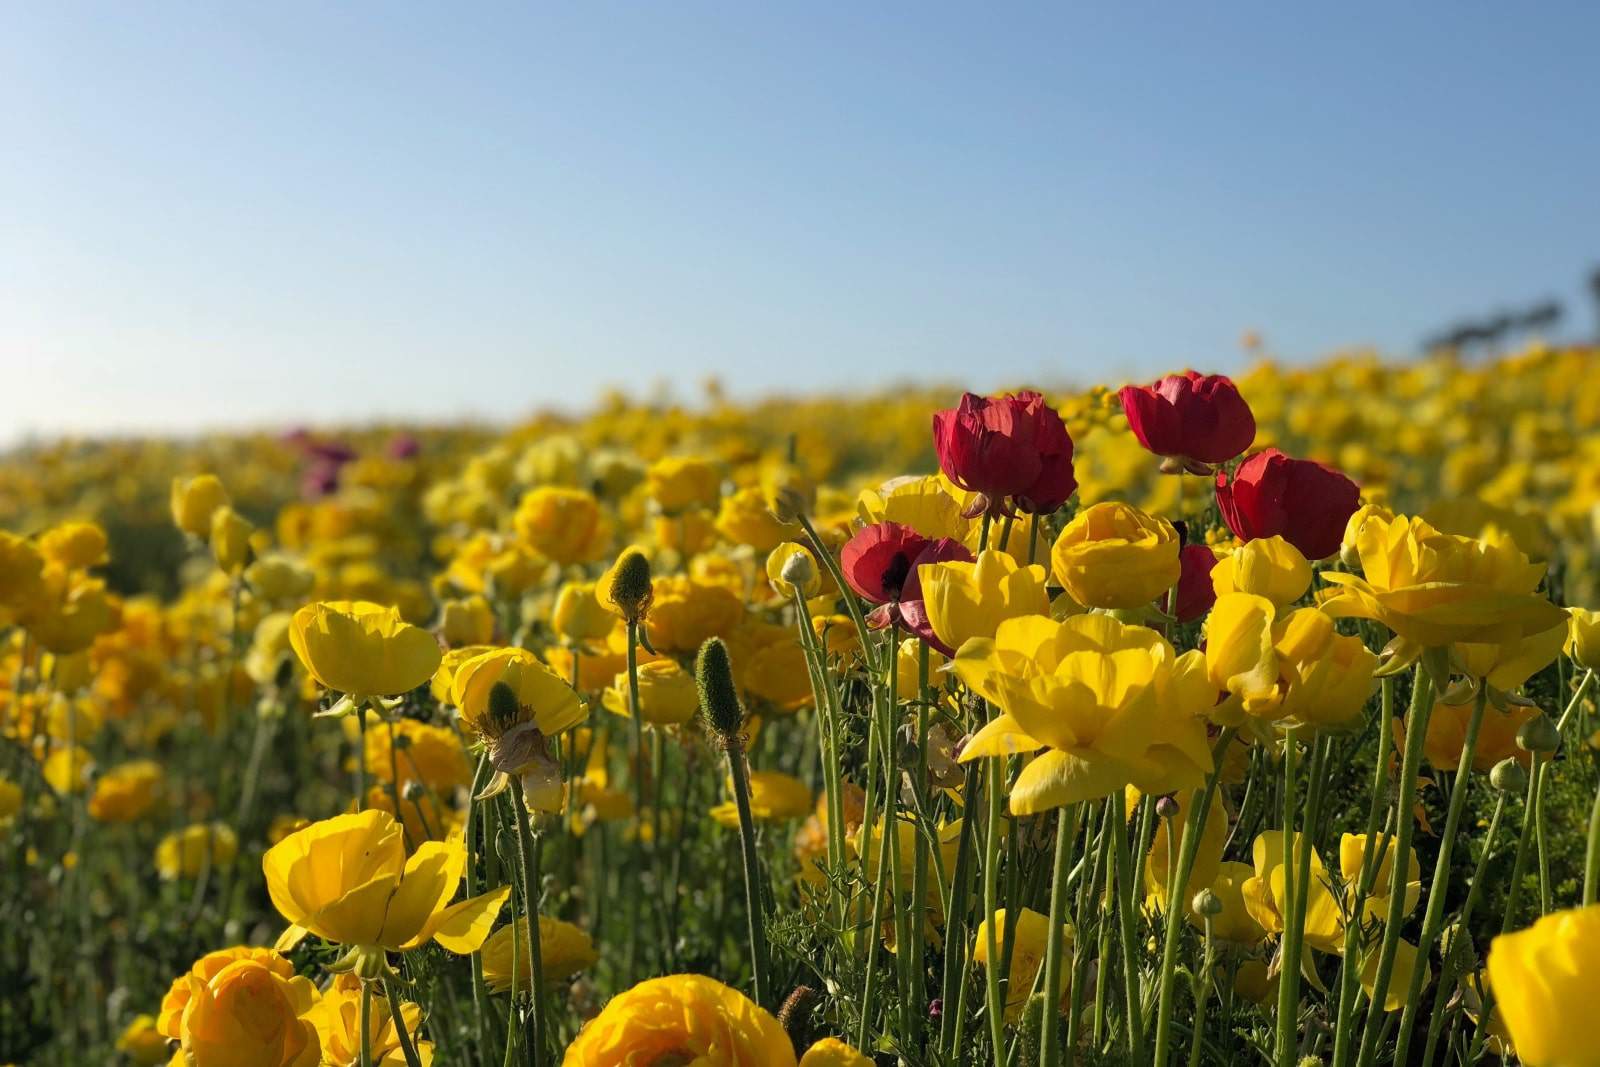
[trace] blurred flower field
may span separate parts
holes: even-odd
[[[1600,349],[1535,347],[1488,362],[1341,357],[1313,366],[1258,365],[1233,380],[1193,373],[1086,392],[981,396],[932,389],[735,404],[714,387],[692,405],[610,398],[585,419],[543,416],[506,431],[402,427],[161,441],[31,443],[0,458],[0,850],[0,1064],[856,1067],[865,1064],[1600,1064],[1600,1032],[1583,1018],[1600,978],[1600,613],[1600,376]]]

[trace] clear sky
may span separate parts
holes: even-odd
[[[976,385],[1127,379],[1181,366],[1237,368],[1241,330],[1255,327],[1288,359],[1365,341],[1402,354],[1451,319],[1557,296],[1568,302],[1570,330],[1594,329],[1582,277],[1600,258],[1600,4],[1307,4],[579,3],[12,3],[4,4],[0,38],[0,435],[402,416],[514,415],[544,404],[587,405],[604,385],[673,380],[687,396],[711,373],[741,392],[876,385],[915,375]]]

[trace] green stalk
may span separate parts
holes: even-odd
[[[804,513],[800,513],[797,517],[817,558],[821,560],[838,588],[840,596],[845,602],[847,611],[856,628],[862,656],[868,660],[868,668],[872,667],[870,660],[872,645],[869,639],[869,632],[859,600],[845,579],[837,561],[824,544],[810,520]]]
[[[1007,1067],[1004,1037],[1004,1003],[1001,993],[1001,957],[997,937],[997,924],[999,904],[999,839],[1001,831],[1001,812],[1004,757],[994,756],[986,759],[988,783],[983,879],[985,923],[986,979],[986,1011],[995,1067]],[[1015,917],[1007,915],[1011,926],[1015,926]]]
[[[1199,1067],[1204,1035],[1207,1009],[1210,998],[1206,988],[1212,984],[1212,973],[1215,966],[1215,954],[1212,927],[1212,916],[1208,914],[1204,918],[1204,952],[1201,972],[1196,975],[1193,984],[1193,993],[1195,1004],[1190,1050],[1187,1062],[1188,1067]]]
[[[886,769],[886,786],[882,803],[882,828],[876,860],[876,873],[863,940],[867,953],[857,1043],[858,1047],[867,1047],[869,1028],[874,1018],[874,1001],[880,920],[886,884],[890,877],[889,859],[891,846],[898,852],[897,826],[894,821],[894,795],[888,783],[896,774],[893,747],[883,735],[883,721],[874,708],[873,732],[877,739],[877,746],[883,754],[883,763]],[[871,804],[864,809],[866,820],[871,821]],[[870,830],[866,830],[865,840],[870,842]]]
[[[1177,971],[1177,958],[1189,883],[1206,820],[1216,792],[1223,756],[1235,733],[1234,727],[1223,729],[1212,751],[1213,770],[1207,777],[1204,789],[1190,805],[1175,862],[1170,845],[1168,851],[1168,890],[1154,1054],[1154,1067],[1164,1067],[1171,1043],[1171,1015]]]
[[[1467,797],[1478,738],[1488,699],[1488,683],[1480,678],[1477,693],[1451,790],[1445,826],[1429,892],[1428,904],[1417,948],[1417,966],[1413,968],[1397,1039],[1395,1063],[1408,1063],[1406,1055],[1414,1028],[1423,979],[1427,970],[1426,964],[1443,926],[1452,855]],[[1403,859],[1405,852],[1397,853],[1397,859]]]
[[[1134,866],[1127,831],[1126,794],[1120,791],[1112,795],[1113,809],[1118,815],[1113,831],[1113,844],[1115,851],[1115,872],[1117,881],[1116,904],[1119,937],[1123,966],[1126,1036],[1131,1064],[1144,1063],[1143,1013],[1138,960],[1138,946],[1133,900],[1136,889],[1133,879]]]
[[[634,806],[634,836],[633,847],[636,857],[647,853],[645,838],[644,750],[642,709],[638,677],[639,622],[631,617],[627,623],[626,667],[628,678],[628,704],[631,723],[632,755],[632,787]],[[639,916],[643,892],[627,893],[627,933],[625,953],[625,974],[630,985],[638,981],[638,957],[641,922]]]
[[[384,985],[392,1024],[397,1034],[403,1055],[408,1067],[422,1067],[422,1063],[403,1019],[400,1000],[393,980],[385,980]]]
[[[359,1067],[372,1067],[373,1063],[371,1044],[371,1025],[372,993],[370,981],[362,980],[359,1008],[359,1024],[361,1031],[359,1046]]]
[[[765,931],[758,855],[756,849],[754,824],[750,804],[749,780],[741,743],[736,735],[729,735],[724,741],[739,821],[741,851],[743,860],[748,934],[752,959],[754,998],[757,1005],[768,1005],[769,958]]]
[[[1425,666],[1418,663],[1406,725],[1406,741],[1396,801],[1395,855],[1399,864],[1404,865],[1411,849],[1415,820],[1412,808],[1427,726],[1433,708],[1433,685]],[[1393,970],[1401,928],[1405,917],[1405,893],[1401,891],[1391,893],[1372,996],[1368,1009],[1357,1067],[1371,1067],[1375,1060],[1379,1039],[1384,1029],[1384,1007]]]
[[[1075,804],[1058,810],[1054,863],[1051,884],[1049,922],[1044,970],[1044,1000],[1040,1058],[1041,1067],[1057,1067],[1060,1055],[1059,1005],[1061,998],[1061,930],[1066,918],[1067,883],[1081,805]]]
[[[957,1053],[955,1035],[958,1017],[958,1003],[966,986],[964,971],[966,948],[967,904],[970,888],[973,853],[973,804],[979,792],[979,781],[982,768],[978,760],[967,764],[963,794],[965,808],[957,846],[956,861],[945,911],[945,954],[941,990],[942,1013],[940,1031],[940,1048],[952,1059]]]
[[[1303,929],[1305,896],[1299,875],[1298,858],[1302,845],[1294,833],[1297,785],[1296,763],[1298,744],[1295,728],[1284,732],[1282,834],[1285,902],[1283,907],[1284,923],[1280,955],[1281,960],[1276,1019],[1276,1063],[1281,1067],[1293,1067],[1297,1047],[1298,985],[1301,945],[1299,931]]]
[[[531,970],[530,974],[531,1010],[528,1017],[526,1035],[529,1057],[532,1067],[541,1067],[544,1061],[545,1040],[548,1033],[544,1006],[542,958],[539,913],[540,884],[538,843],[531,831],[524,790],[520,776],[513,774],[510,778],[513,817],[516,823],[518,848],[521,864],[524,910],[529,931]]]

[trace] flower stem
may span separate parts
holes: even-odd
[[[1061,931],[1066,919],[1067,883],[1081,805],[1074,804],[1058,811],[1044,972],[1044,1000],[1040,1058],[1041,1067],[1056,1067],[1060,1054],[1059,1008],[1061,997],[1062,959]]]
[[[1126,795],[1120,791],[1112,795],[1113,809],[1119,815],[1112,829],[1117,883],[1116,906],[1123,967],[1126,1036],[1131,1064],[1144,1063],[1144,1025],[1134,907],[1135,886],[1133,877],[1134,865],[1127,833]]]
[[[739,823],[747,912],[747,928],[752,960],[754,1000],[764,1008],[768,1003],[768,952],[763,911],[758,855],[756,849],[754,825],[750,802],[750,788],[742,745],[737,735],[730,735],[724,741]]]
[[[1461,909],[1457,922],[1457,934],[1453,935],[1448,952],[1443,957],[1433,1008],[1430,1015],[1422,1062],[1425,1067],[1431,1063],[1447,1012],[1448,1001],[1459,977],[1457,964],[1465,955],[1463,943],[1456,938],[1470,939],[1470,920],[1481,896],[1488,862],[1493,852],[1505,804],[1505,794],[1501,792],[1497,797],[1480,858],[1475,868],[1467,899]]]
[[[544,1041],[547,1033],[544,1007],[542,958],[539,916],[540,881],[539,868],[539,844],[531,830],[523,785],[519,776],[514,774],[510,776],[513,812],[516,824],[523,888],[524,911],[529,933],[531,969],[530,978],[531,1010],[528,1016],[526,1034],[529,1057],[532,1067],[539,1067],[544,1061]]]
[[[986,1012],[995,1067],[1006,1067],[1006,1052],[1004,1038],[1004,1003],[1001,992],[1001,955],[997,938],[999,902],[999,840],[1001,832],[1001,810],[1003,786],[1003,757],[995,756],[986,759],[987,783],[987,799],[983,876],[986,951]],[[1015,915],[1010,915],[1010,925],[1015,925]]]
[[[1296,1060],[1298,1024],[1300,959],[1306,896],[1300,874],[1298,858],[1304,846],[1295,831],[1298,739],[1296,730],[1292,728],[1284,733],[1282,859],[1284,875],[1284,928],[1281,944],[1276,1023],[1276,1063],[1281,1067],[1292,1067]]]
[[[391,1023],[395,1029],[402,1052],[408,1067],[422,1067],[422,1063],[403,1018],[401,1003],[393,980],[385,980],[384,984],[390,1015]]]
[[[359,1067],[372,1067],[373,1061],[371,1043],[372,1039],[371,1026],[372,994],[371,983],[363,979],[361,983],[361,992],[359,1006],[359,1024],[361,1033],[359,1045]]]

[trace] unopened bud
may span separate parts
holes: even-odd
[[[626,620],[637,621],[647,613],[653,594],[650,562],[642,551],[636,548],[628,548],[618,560],[611,572],[610,586],[608,592],[611,599]]]
[[[1560,734],[1547,715],[1541,713],[1530,719],[1519,728],[1516,739],[1517,746],[1526,751],[1547,754],[1554,752],[1560,744]]]
[[[1222,913],[1224,906],[1223,902],[1210,888],[1201,890],[1194,895],[1191,902],[1191,906],[1194,912],[1204,917],[1214,917]]]
[[[788,525],[796,522],[806,511],[807,499],[801,489],[793,485],[779,486],[771,495],[769,511],[780,524]]]
[[[1527,772],[1517,760],[1508,757],[1495,764],[1490,773],[1490,782],[1493,788],[1503,793],[1512,794],[1521,794],[1526,788],[1528,777]]]
[[[1172,795],[1163,795],[1156,801],[1156,812],[1162,819],[1172,819],[1180,813],[1180,806]]]
[[[727,647],[721,639],[712,637],[701,646],[696,661],[696,678],[702,714],[710,730],[726,745],[735,742],[743,722],[743,713],[733,676]]]
[[[419,781],[411,780],[406,783],[402,792],[403,799],[414,804],[421,800],[426,795],[427,787]]]
[[[780,572],[782,580],[797,589],[806,590],[817,578],[816,565],[809,552],[794,552],[786,559]]]

